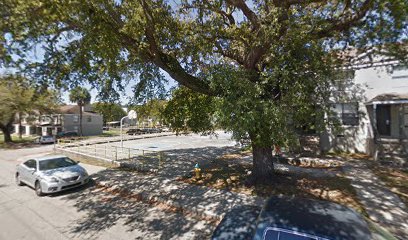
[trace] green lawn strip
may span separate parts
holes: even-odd
[[[117,165],[107,161],[101,160],[96,159],[92,158],[77,154],[67,153],[61,153],[65,155],[66,155],[72,159],[81,163],[97,166],[108,168],[116,168],[117,166]]]
[[[23,136],[20,140],[19,136],[13,135],[12,136],[12,141],[14,142],[9,143],[5,143],[3,134],[0,134],[0,148],[11,149],[26,146],[35,144],[33,142],[36,137],[37,136]]]

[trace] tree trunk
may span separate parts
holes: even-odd
[[[253,165],[252,180],[255,184],[262,183],[266,183],[270,182],[273,178],[274,172],[274,166],[272,158],[272,147],[268,147],[258,146],[259,145],[253,143],[252,145],[253,159]]]
[[[11,128],[12,123],[8,123],[7,125],[0,124],[0,129],[3,133],[4,137],[4,141],[5,143],[9,143],[12,142],[11,133],[10,126]]]
[[[80,134],[79,134],[82,138],[82,107],[80,104],[79,106],[80,110],[79,108],[80,114],[79,120],[80,122]]]

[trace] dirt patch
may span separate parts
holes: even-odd
[[[252,153],[249,151],[242,151],[244,152],[236,153],[225,154],[217,158],[217,159],[224,160],[234,160],[244,157],[252,156]]]
[[[408,205],[408,169],[395,168],[390,166],[385,166],[381,165],[376,162],[370,162],[368,165],[371,170],[379,177],[379,179],[387,185],[391,191],[398,195],[407,207]]]
[[[344,162],[341,158],[337,157],[336,158],[330,157],[290,157],[274,156],[272,160],[276,163],[286,164],[303,168],[320,169],[324,170],[331,171],[339,172]],[[243,162],[250,163],[253,154],[249,151],[236,153],[228,154],[224,154],[216,159],[227,161],[245,163]]]
[[[372,157],[366,154],[362,153],[353,153],[339,152],[337,153],[327,153],[326,156],[331,157],[342,158],[344,160],[350,159],[365,160],[372,160]]]
[[[188,216],[200,221],[204,221],[215,226],[219,223],[220,219],[211,218],[207,216],[198,214],[193,211],[189,211],[189,210],[178,205],[170,204],[166,201],[159,198],[150,198],[142,193],[132,193],[127,190],[122,189],[108,186],[102,184],[96,183],[94,193],[99,191],[111,194],[103,197],[99,200],[103,203],[109,203],[116,202],[116,198],[119,197],[127,201],[132,202],[142,202],[158,208],[164,211],[183,214],[184,216]],[[127,204],[122,207],[126,208]]]
[[[321,177],[317,178],[309,175],[296,173],[280,172],[275,172],[275,177],[270,183],[263,185],[251,186],[247,184],[247,180],[252,168],[252,164],[244,164],[233,161],[233,154],[227,157],[223,157],[213,161],[202,169],[200,178],[196,178],[195,173],[192,172],[186,176],[180,178],[177,180],[192,184],[201,185],[214,188],[227,190],[240,193],[264,197],[268,197],[272,195],[285,195],[327,200],[351,207],[361,213],[364,213],[363,207],[356,198],[356,193],[349,180],[340,175],[333,177]]]

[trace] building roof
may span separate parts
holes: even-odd
[[[385,44],[381,46],[374,46],[363,48],[355,48],[351,47],[344,49],[333,50],[333,54],[337,56],[338,59],[342,61],[343,68],[348,69],[359,69],[390,65],[393,66],[398,65],[402,62],[391,53],[397,48],[402,55],[408,51],[408,42],[397,42],[393,43]]]
[[[65,114],[78,114],[80,113],[80,109],[78,105],[63,105],[59,107],[58,112],[58,113]],[[87,110],[83,111],[83,115],[100,115],[96,113],[91,111],[85,111]]]
[[[401,94],[393,93],[385,93],[387,94],[382,94],[378,95],[365,104],[368,104],[366,105],[377,104],[395,104],[408,103],[408,93]]]

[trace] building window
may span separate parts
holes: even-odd
[[[330,117],[332,122],[337,121],[339,121],[342,125],[351,126],[356,126],[359,124],[358,107],[358,103],[335,103],[337,104],[333,104],[332,109],[331,117]]]
[[[92,122],[92,117],[90,116],[87,117],[87,122]]]
[[[79,116],[78,115],[74,115],[73,118],[73,122],[75,123],[79,122]]]

